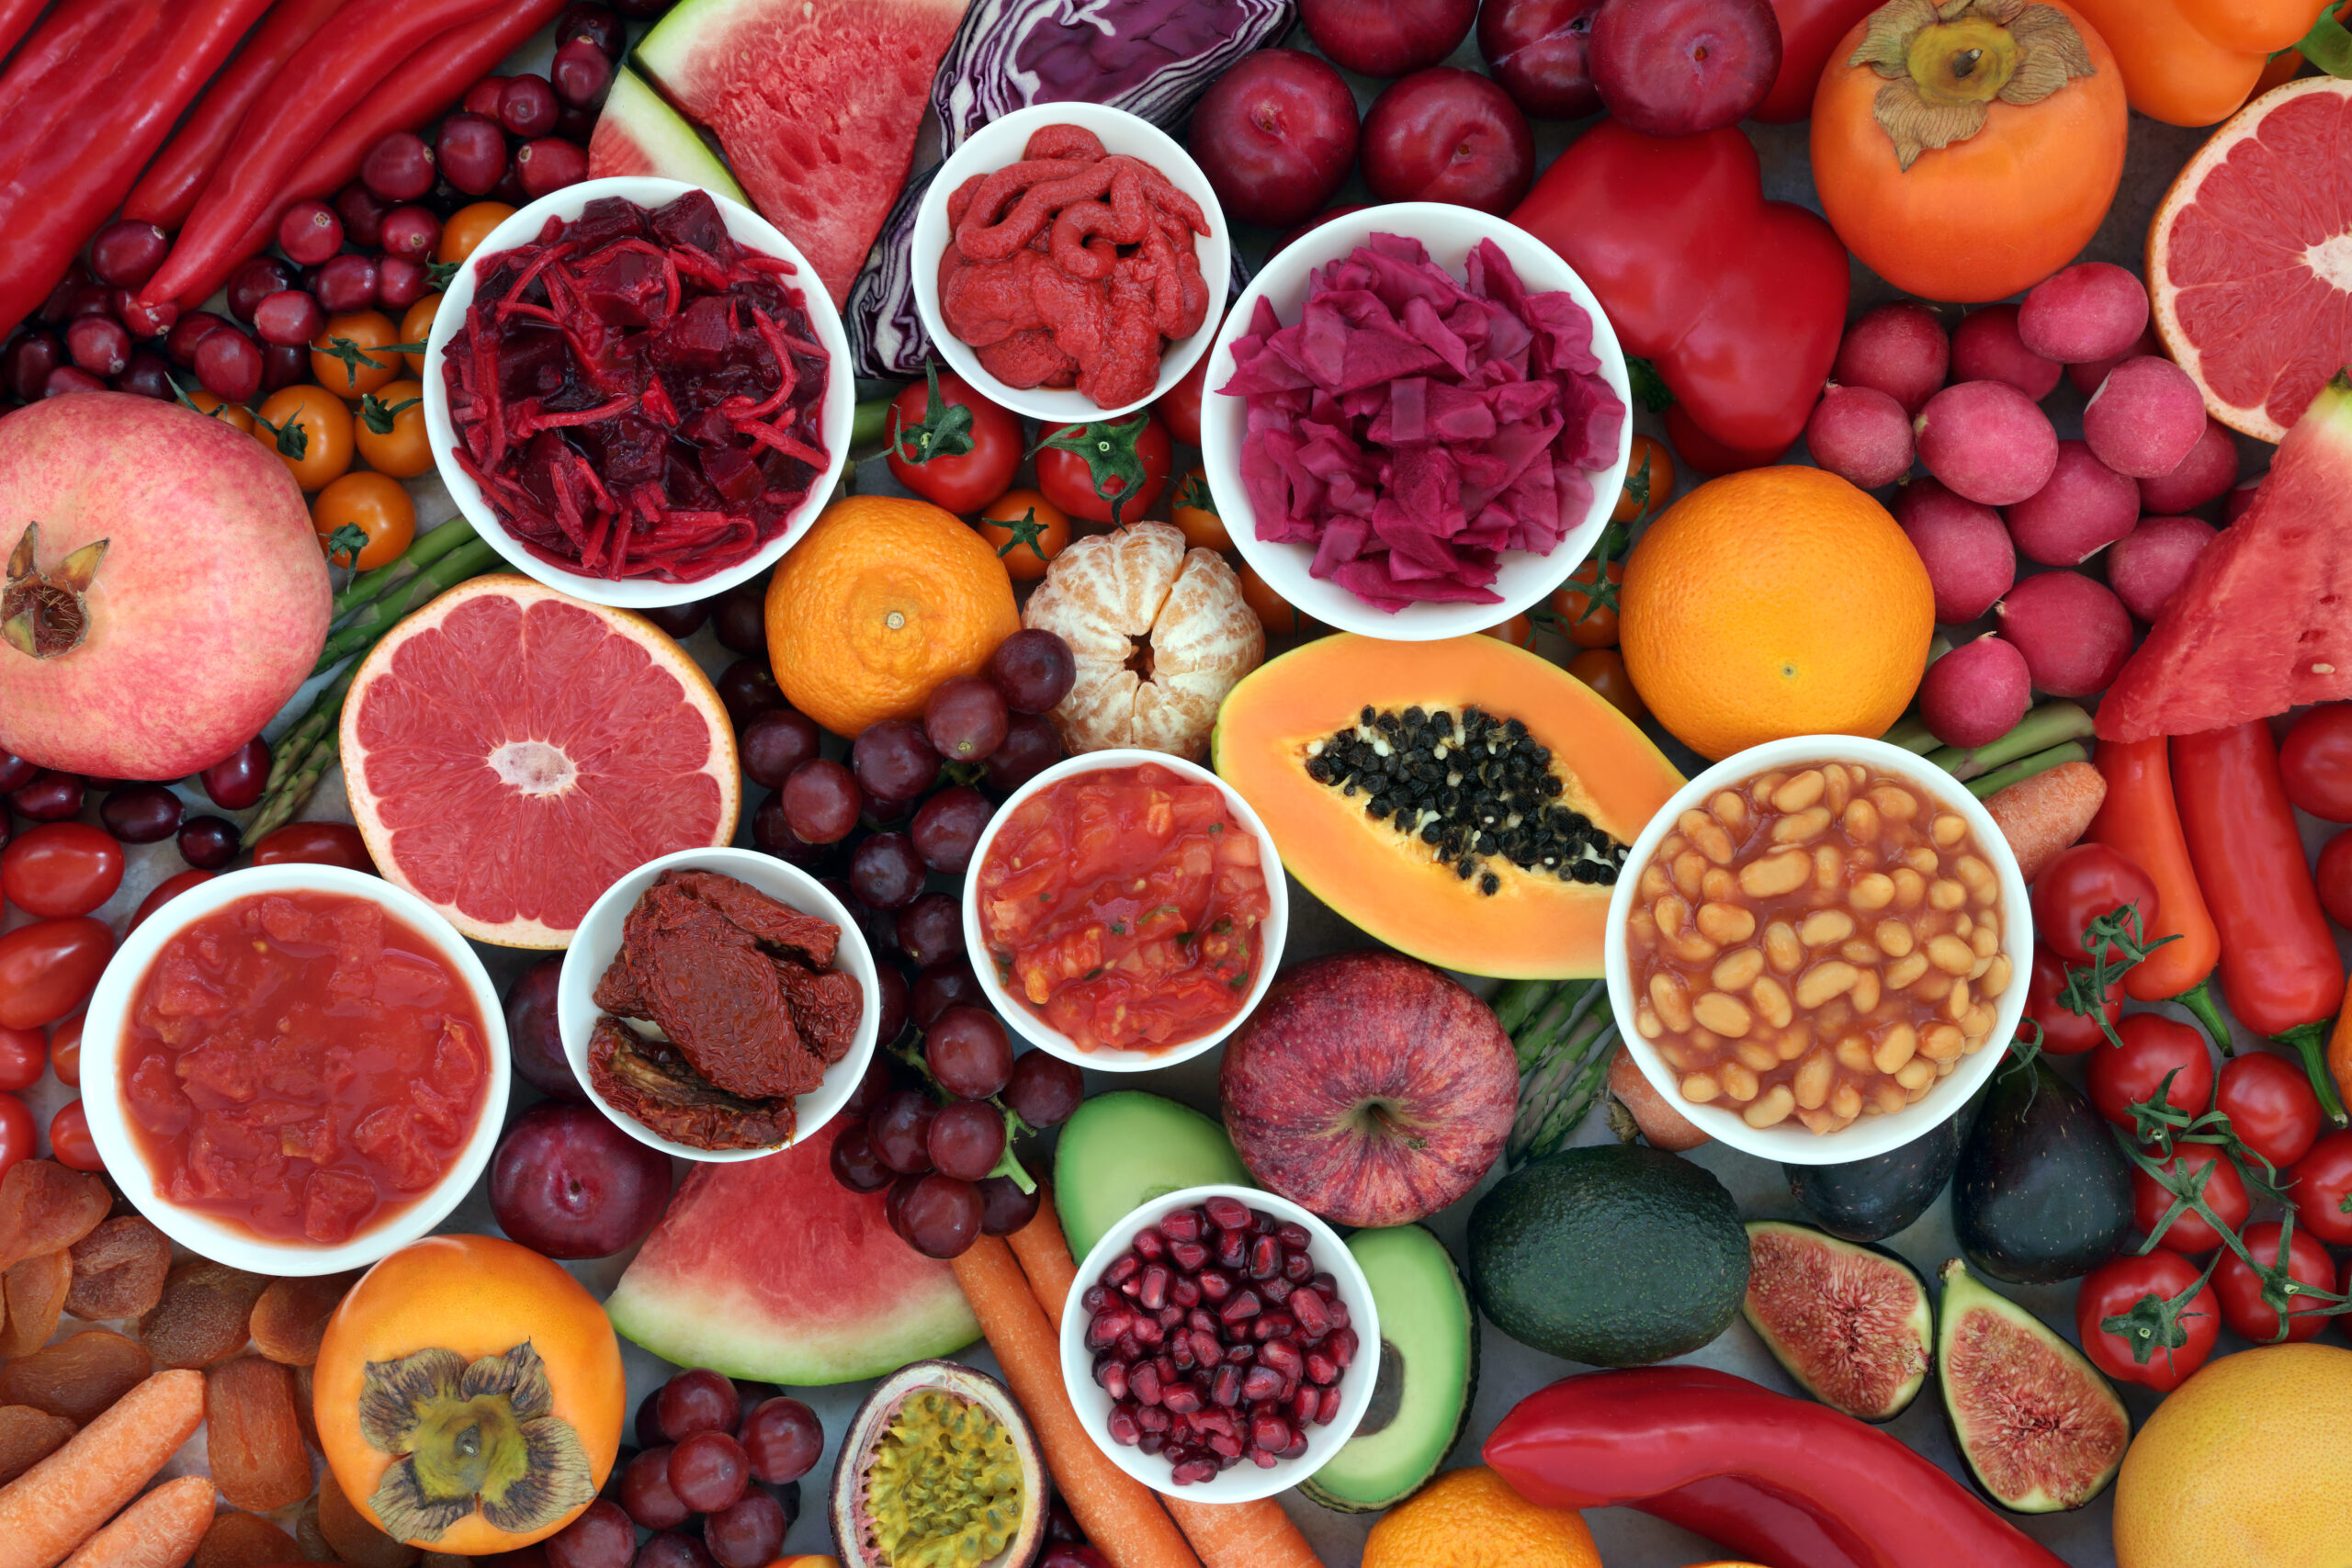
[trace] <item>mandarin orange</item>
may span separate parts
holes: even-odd
[[[1524,1500],[1496,1471],[1482,1465],[1445,1472],[1383,1517],[1369,1533],[1362,1560],[1363,1568],[1601,1568],[1601,1561],[1590,1532],[1577,1510],[1541,1506]]]

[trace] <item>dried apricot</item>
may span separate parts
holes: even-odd
[[[0,1294],[5,1294],[6,1314],[5,1327],[0,1327],[0,1357],[25,1356],[41,1348],[56,1331],[69,1292],[72,1274],[70,1255],[62,1250],[23,1259],[0,1275]]]
[[[332,1468],[322,1472],[318,1492],[318,1523],[323,1538],[338,1558],[356,1568],[414,1568],[422,1554],[419,1549],[392,1539],[350,1503],[336,1482]]]
[[[0,1366],[0,1403],[28,1404],[85,1426],[152,1373],[153,1368],[147,1351],[123,1336],[106,1329],[89,1329]]]
[[[0,1179],[0,1270],[32,1257],[70,1248],[106,1218],[114,1201],[102,1178],[74,1171],[48,1159],[25,1159],[9,1168]]]
[[[254,1303],[270,1281],[267,1278],[206,1260],[196,1260],[169,1271],[158,1304],[141,1317],[141,1337],[160,1367],[200,1369],[228,1358],[243,1347],[249,1336],[249,1318]]]
[[[135,1214],[107,1219],[71,1248],[73,1280],[64,1309],[85,1322],[139,1317],[157,1305],[170,1265],[170,1243],[153,1224]]]
[[[319,1524],[319,1503],[315,1495],[302,1503],[291,1525],[301,1561],[312,1562],[334,1562],[338,1561],[333,1549],[327,1542]],[[322,1476],[321,1484],[332,1486],[334,1482],[330,1472]]]
[[[79,1428],[73,1420],[26,1404],[0,1404],[0,1485],[4,1485],[60,1446]]]
[[[313,1371],[311,1366],[304,1365],[293,1368],[297,1418],[306,1445],[314,1451],[324,1452],[315,1424]]]
[[[329,1317],[360,1275],[356,1271],[326,1276],[274,1280],[256,1301],[250,1317],[250,1332],[256,1350],[271,1360],[291,1366],[314,1365]]]
[[[299,1561],[300,1550],[293,1537],[267,1519],[250,1513],[229,1511],[215,1516],[187,1568],[259,1568]]]
[[[222,1497],[234,1506],[259,1512],[297,1503],[311,1491],[311,1465],[296,1417],[292,1380],[287,1368],[262,1358],[244,1355],[207,1371],[205,1397],[209,1471]]]

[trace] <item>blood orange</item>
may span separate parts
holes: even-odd
[[[672,639],[636,615],[576,601],[518,575],[498,574],[461,584],[399,624],[362,662],[341,717],[341,751],[354,816],[383,875],[431,902],[468,936],[499,945],[562,948],[594,898],[623,874],[662,853],[729,842],[739,817],[740,779],[735,744],[723,705],[698,667]]]
[[[2346,146],[2352,143],[2352,82],[2320,76],[2287,83],[2253,101],[2218,130],[2176,178],[2151,223],[2146,263],[2156,329],[2168,354],[2198,381],[2211,413],[2233,429],[2274,443],[2280,440],[2329,378],[2352,359],[2352,186],[2344,178]]]

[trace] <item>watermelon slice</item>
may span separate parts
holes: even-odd
[[[917,1254],[890,1229],[884,1216],[884,1193],[853,1193],[833,1178],[829,1162],[832,1143],[848,1122],[840,1120],[775,1155],[743,1162],[697,1165],[612,1292],[605,1307],[618,1333],[674,1364],[710,1367],[734,1376],[799,1387],[874,1378],[913,1360],[946,1356],[979,1338],[980,1329],[948,1265]]]
[[[842,304],[909,172],[934,73],[965,14],[965,0],[683,0],[639,45],[636,59],[659,90],[689,118],[714,130],[754,206],[807,255],[837,307]]]
[[[2249,509],[2206,547],[2143,645],[2133,653],[2100,704],[2096,727],[2099,738],[2120,741],[2200,732],[2267,718],[2296,705],[2352,698],[2352,377],[2339,369],[2287,433]]]
[[[751,199],[715,152],[705,142],[700,133],[634,73],[623,67],[616,72],[588,146],[589,176],[649,175],[685,181],[749,207]]]

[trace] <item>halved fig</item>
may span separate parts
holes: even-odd
[[[2073,1346],[2029,1311],[1977,1280],[1956,1258],[1942,1265],[1936,1351],[1939,1382],[1953,1438],[1973,1481],[1990,1500],[2011,1512],[2036,1514],[2078,1509],[2106,1491],[2120,1469],[2132,1436],[2130,1417],[2113,1384]]]
[[[843,1568],[908,1568],[936,1563],[966,1568],[1029,1568],[1043,1549],[1052,1498],[1034,1428],[1004,1384],[984,1373],[951,1360],[921,1360],[906,1365],[877,1382],[843,1434],[830,1495],[831,1521]]]
[[[1813,1397],[1843,1413],[1873,1423],[1892,1420],[1908,1407],[1925,1384],[1931,1363],[1934,1317],[1926,1281],[1905,1259],[1879,1247],[1843,1241],[1812,1225],[1777,1221],[1747,1222],[1752,1265],[1742,1313],[1777,1360]]]

